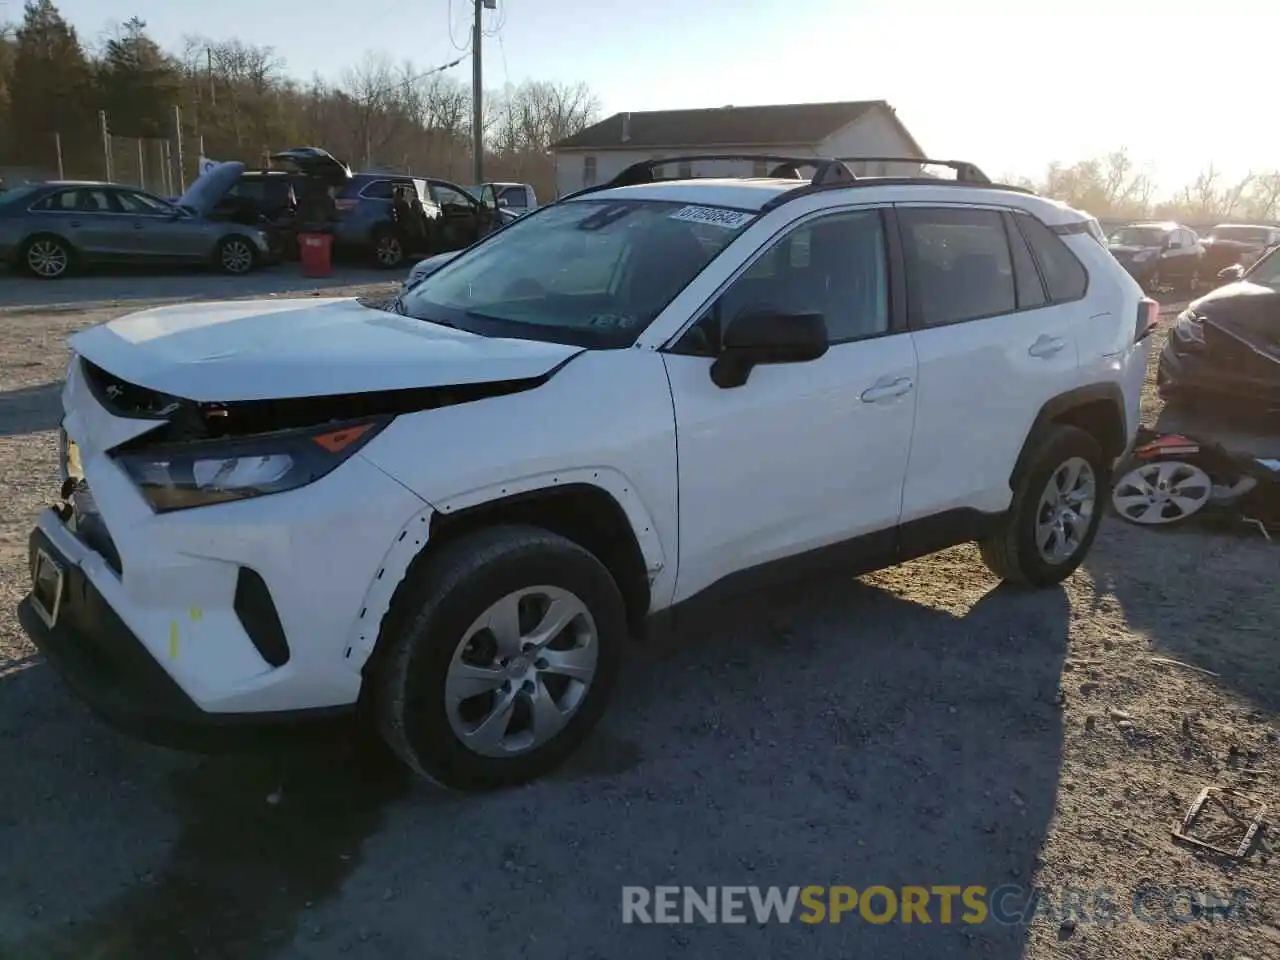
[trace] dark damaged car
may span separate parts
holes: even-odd
[[[1148,291],[1155,292],[1168,287],[1194,292],[1207,277],[1204,264],[1205,250],[1195,232],[1177,223],[1162,222],[1133,224],[1117,229],[1107,240],[1108,249],[1118,262]]]
[[[1162,397],[1172,400],[1218,399],[1241,405],[1252,413],[1280,412],[1280,248],[1275,248],[1234,281],[1192,302],[1177,318],[1160,359],[1156,384]]]
[[[1221,224],[1212,228],[1207,236],[1201,240],[1205,251],[1205,264],[1206,276],[1218,276],[1222,270],[1238,265],[1242,268],[1247,268],[1273,246],[1280,245],[1280,228],[1264,225],[1234,224]]]

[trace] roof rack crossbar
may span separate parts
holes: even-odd
[[[799,168],[804,167],[822,168],[832,162],[829,158],[747,153],[703,154],[660,157],[637,162],[623,169],[601,188],[609,188],[654,183],[654,169],[673,164],[715,161],[764,161],[776,164],[769,176],[787,179],[805,179],[799,173]]]
[[[840,157],[835,159],[848,163],[852,162],[863,163],[898,163],[922,166],[942,166],[952,169],[956,174],[956,180],[976,184],[992,184],[993,182],[976,164],[961,160],[944,160],[916,157]]]

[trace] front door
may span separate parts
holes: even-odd
[[[187,261],[201,259],[211,253],[210,240],[204,220],[178,210],[149,195],[129,190],[115,190],[111,197],[131,229],[125,231],[124,238],[133,257],[139,260],[170,261],[180,260]]]
[[[475,242],[481,235],[481,209],[478,203],[461,189],[441,181],[429,181],[430,196],[440,207],[441,250],[461,249]]]
[[[674,404],[679,464],[679,563],[675,600],[685,599],[731,573],[855,540],[869,552],[888,556],[893,546],[914,419],[916,358],[910,335],[891,327],[884,222],[880,211],[866,208],[817,215],[796,225],[762,253],[719,294],[710,310],[665,356]],[[725,389],[711,382],[710,370],[723,326],[744,310],[762,307],[789,312],[822,312],[831,345],[823,357],[805,364],[756,366],[744,385]]]

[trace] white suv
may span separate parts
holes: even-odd
[[[611,182],[543,207],[470,247],[383,309],[353,299],[242,301],[149,309],[76,334],[64,392],[63,503],[42,513],[31,537],[32,591],[19,607],[23,626],[76,690],[111,721],[160,743],[181,743],[344,711],[366,713],[409,767],[450,787],[512,785],[544,773],[573,750],[602,715],[626,645],[653,616],[765,576],[825,567],[853,575],[974,539],[1000,578],[1040,588],[1061,581],[1081,563],[1096,533],[1110,468],[1134,437],[1155,306],[1105,249],[1093,218],[1041,197],[993,184],[966,163],[955,180],[854,178],[843,161],[783,161],[774,178],[653,181],[652,168],[671,159],[636,165]]]

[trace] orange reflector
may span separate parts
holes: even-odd
[[[372,424],[364,424],[324,434],[318,435],[312,438],[314,442],[330,453],[337,453],[372,429]]]

